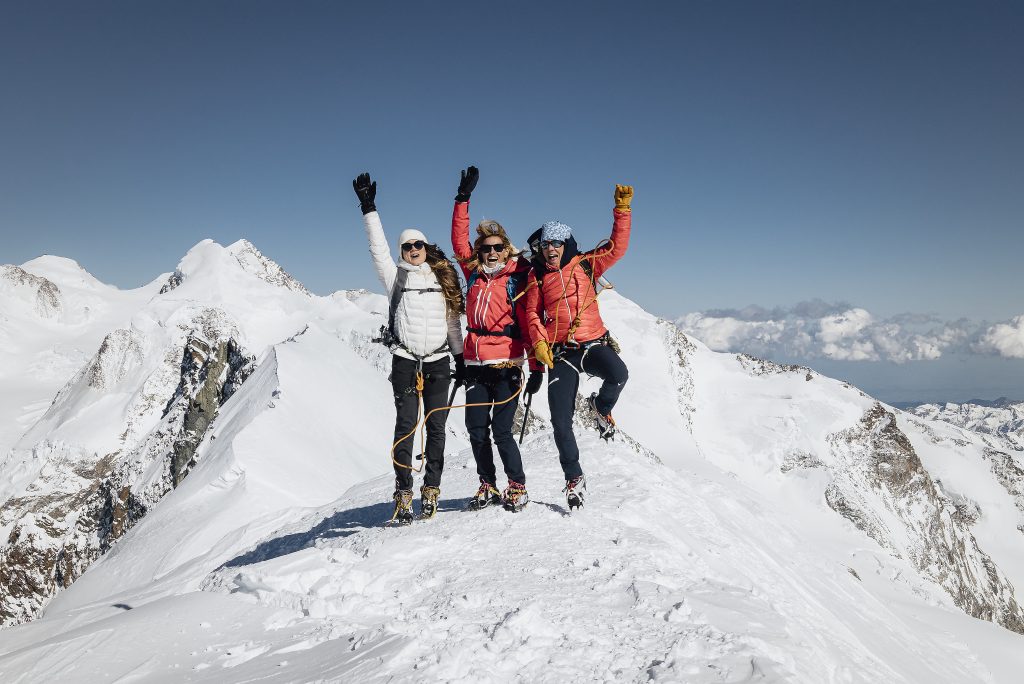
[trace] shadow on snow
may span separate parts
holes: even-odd
[[[393,502],[388,501],[355,508],[338,511],[323,520],[309,530],[285,535],[262,542],[253,549],[237,556],[224,563],[220,568],[231,568],[245,566],[281,557],[313,546],[317,540],[350,536],[366,529],[385,527],[393,512]],[[439,513],[465,511],[471,498],[467,498],[442,501],[437,509]]]

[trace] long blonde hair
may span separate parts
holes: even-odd
[[[479,223],[476,229],[477,237],[473,244],[473,253],[469,258],[459,260],[468,270],[473,271],[477,270],[481,264],[479,250],[481,246],[487,238],[496,236],[501,238],[504,248],[507,253],[506,260],[510,260],[520,254],[508,237],[505,230],[501,224],[493,220],[484,220]]]
[[[462,290],[455,267],[440,248],[432,244],[426,244],[426,261],[431,268],[439,284],[446,303],[446,308],[449,316],[458,316],[465,313],[465,297]]]

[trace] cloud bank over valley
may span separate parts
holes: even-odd
[[[752,305],[741,309],[724,309],[690,313],[678,318],[676,323],[683,331],[698,338],[714,350],[744,352],[771,358],[873,362],[886,361],[900,364],[912,361],[933,361],[951,355],[978,355],[1017,359],[1024,359],[1024,314],[1010,320],[993,324],[965,319],[945,321],[933,315],[906,313],[886,318],[876,316],[867,310],[844,302],[830,303],[812,299],[787,308],[781,307],[770,309]]]

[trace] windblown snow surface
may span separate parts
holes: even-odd
[[[541,421],[522,445],[532,503],[522,513],[465,510],[477,481],[459,409],[451,412],[441,511],[433,520],[388,528],[393,477],[388,456],[394,411],[384,352],[368,341],[387,311],[385,297],[360,291],[313,296],[243,242],[226,248],[206,241],[192,250],[163,288],[103,295],[122,304],[132,329],[146,338],[180,316],[181,306],[219,308],[257,359],[255,370],[221,408],[197,450],[189,475],[33,621],[0,631],[0,681],[9,682],[671,681],[676,682],[1017,682],[1024,667],[1024,637],[995,623],[1013,625],[1020,615],[1014,586],[1024,586],[1024,484],[1017,455],[998,453],[968,430],[890,410],[851,387],[810,371],[712,351],[612,291],[601,296],[602,314],[622,345],[631,378],[614,413],[623,432],[610,444],[597,439],[581,415],[578,431],[590,491],[585,509],[568,513],[543,391],[532,402]],[[32,434],[38,403],[75,375],[67,333],[22,337],[25,329],[51,330],[28,305],[9,316],[9,293],[0,289],[5,314],[0,342],[38,365],[57,353],[61,378],[35,384],[5,366],[0,448],[11,450],[0,474],[7,504],[32,483],[23,466],[31,442],[55,431],[82,444],[100,438],[67,426],[93,402],[74,403]],[[112,426],[93,413],[97,436],[117,428],[124,412],[111,412]],[[98,399],[130,390],[116,386],[87,396]],[[587,378],[581,395],[597,386]]]

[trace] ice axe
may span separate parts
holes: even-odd
[[[528,394],[527,397],[525,409],[523,416],[522,429],[519,438],[519,445],[523,445],[522,444],[524,437],[529,414],[531,404],[533,396],[533,394]]]

